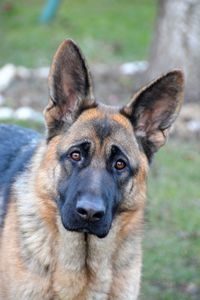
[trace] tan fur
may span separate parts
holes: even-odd
[[[85,111],[80,117],[79,120],[80,122],[84,122],[93,120],[98,119],[103,119],[104,115],[104,113],[103,112],[98,110],[94,108],[95,109],[90,109]]]

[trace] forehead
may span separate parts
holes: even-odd
[[[97,108],[93,108],[85,111],[80,115],[76,122],[72,125],[63,138],[63,143],[67,143],[72,144],[80,141],[83,139],[91,139],[95,143],[102,145],[106,142],[112,141],[113,143],[117,143],[121,146],[126,148],[128,151],[133,149],[134,145],[137,149],[137,144],[136,140],[134,136],[133,128],[131,124],[128,119],[121,114],[116,110],[102,110]]]

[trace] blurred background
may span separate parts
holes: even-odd
[[[98,100],[111,104],[125,104],[137,89],[157,76],[174,68],[183,68],[186,78],[185,103],[178,120],[171,133],[171,137],[167,145],[157,154],[150,172],[145,235],[143,246],[144,252],[143,278],[140,299],[157,300],[200,299],[200,135],[200,0],[103,0],[99,1],[93,0],[0,0],[0,123],[13,123],[34,128],[40,131],[44,131],[42,111],[47,103],[48,95],[47,78],[52,56],[60,43],[66,38],[71,38],[79,44],[87,59],[93,75],[96,96]]]

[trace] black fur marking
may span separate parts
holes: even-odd
[[[66,163],[69,167],[69,162],[73,167],[77,167],[81,169],[84,168],[90,164],[91,158],[90,148],[91,144],[89,141],[81,141],[79,142],[78,142],[74,145],[70,147],[67,151],[68,152],[61,153],[63,152],[58,153],[58,158],[62,165],[67,168]],[[81,160],[79,161],[73,161],[71,158],[71,153],[74,151],[79,151],[81,154]]]
[[[153,159],[154,155],[154,154],[156,151],[155,146],[152,142],[145,138],[139,137],[141,138],[137,138],[137,139],[139,146],[140,150],[143,151],[143,152],[146,156],[148,160],[148,161],[150,165]]]
[[[97,136],[99,139],[101,145],[102,145],[104,141],[107,137],[111,135],[114,129],[114,126],[112,126],[113,124],[108,120],[110,119],[104,118],[104,120],[97,120],[93,121],[93,125]]]
[[[111,151],[111,155],[109,159],[109,164],[112,165],[112,162],[116,162],[119,158],[120,159],[124,160],[127,166],[126,169],[128,169],[128,172],[129,176],[127,176],[127,180],[128,179],[131,177],[136,176],[139,170],[139,162],[137,161],[134,162],[134,164],[130,164],[130,162],[125,152],[119,145],[113,145]],[[124,170],[122,170],[122,173],[124,173]]]
[[[6,214],[10,196],[12,185],[15,181],[16,177],[24,171],[34,152],[40,138],[40,135],[34,131],[30,129],[25,129],[18,126],[12,125],[0,125],[0,180],[0,227],[2,227],[4,219]]]

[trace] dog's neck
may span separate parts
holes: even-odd
[[[86,268],[88,272],[96,274],[98,268],[99,270],[103,264],[105,269],[107,263],[112,261],[112,256],[113,246],[111,252],[110,243],[114,243],[114,230],[111,230],[107,237],[101,239],[93,235],[83,233],[73,232],[67,231],[58,220],[59,233],[58,248],[58,258],[59,262],[62,266],[68,270],[72,269],[74,270],[78,270]]]
[[[114,230],[111,230],[107,237],[100,239],[95,236],[88,234],[67,231],[58,220],[59,238],[57,242],[56,256],[57,258],[56,273],[62,274],[63,278],[66,278],[66,285],[69,285],[69,277],[75,282],[79,281],[77,285],[82,293],[86,288],[87,299],[97,299],[101,295],[99,299],[103,299],[109,291],[110,289],[112,278],[112,273],[113,251],[115,251],[115,246],[114,239],[115,241]],[[66,288],[70,291],[70,285]],[[89,296],[91,292],[91,298]]]

